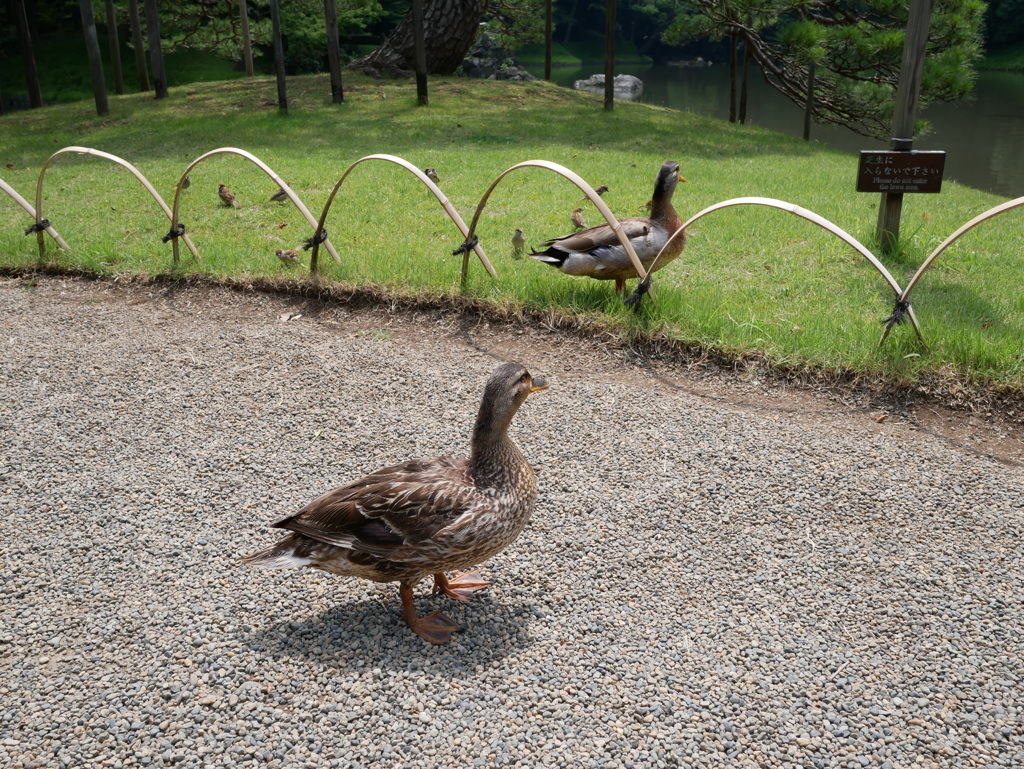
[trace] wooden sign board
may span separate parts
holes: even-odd
[[[945,151],[861,151],[856,188],[858,192],[915,193],[937,193],[941,191],[945,157]]]

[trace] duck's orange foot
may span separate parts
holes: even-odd
[[[474,593],[489,587],[490,583],[484,581],[478,570],[474,570],[460,575],[449,580],[443,572],[435,573],[433,592],[442,592],[453,599],[464,602],[472,599]]]
[[[437,645],[445,644],[451,640],[452,633],[461,629],[451,619],[441,612],[435,612],[429,615],[406,622],[417,635],[431,643]]]

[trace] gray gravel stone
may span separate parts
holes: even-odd
[[[1020,465],[919,430],[898,415],[879,423],[865,407],[655,362],[625,362],[621,353],[575,337],[427,313],[400,315],[207,289],[43,280],[0,280],[0,557],[0,766],[27,767],[877,767],[885,769],[1024,766],[1022,523],[1024,484]],[[540,499],[534,520],[516,543],[482,568],[494,584],[480,600],[462,606],[418,589],[419,611],[442,608],[466,629],[447,647],[432,647],[403,628],[396,589],[314,573],[264,573],[236,566],[238,558],[276,539],[266,524],[333,486],[405,457],[465,451],[482,384],[498,361],[509,356],[554,379],[553,388],[530,399],[515,420],[516,439],[539,473]]]

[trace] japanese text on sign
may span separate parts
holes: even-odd
[[[941,189],[945,157],[945,151],[861,151],[857,182],[857,191],[862,192],[923,193],[939,193]]]

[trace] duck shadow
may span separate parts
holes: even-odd
[[[298,658],[323,668],[342,667],[359,672],[363,668],[383,668],[398,671],[441,672],[447,675],[468,675],[479,665],[491,666],[515,651],[531,646],[530,622],[536,615],[532,605],[506,596],[499,601],[487,595],[476,597],[471,603],[459,604],[442,596],[416,597],[418,616],[441,610],[461,628],[448,644],[435,646],[415,635],[403,622],[399,599],[396,593],[389,601],[382,595],[337,604],[299,620],[283,619],[251,630],[241,641],[257,653],[276,660]]]

